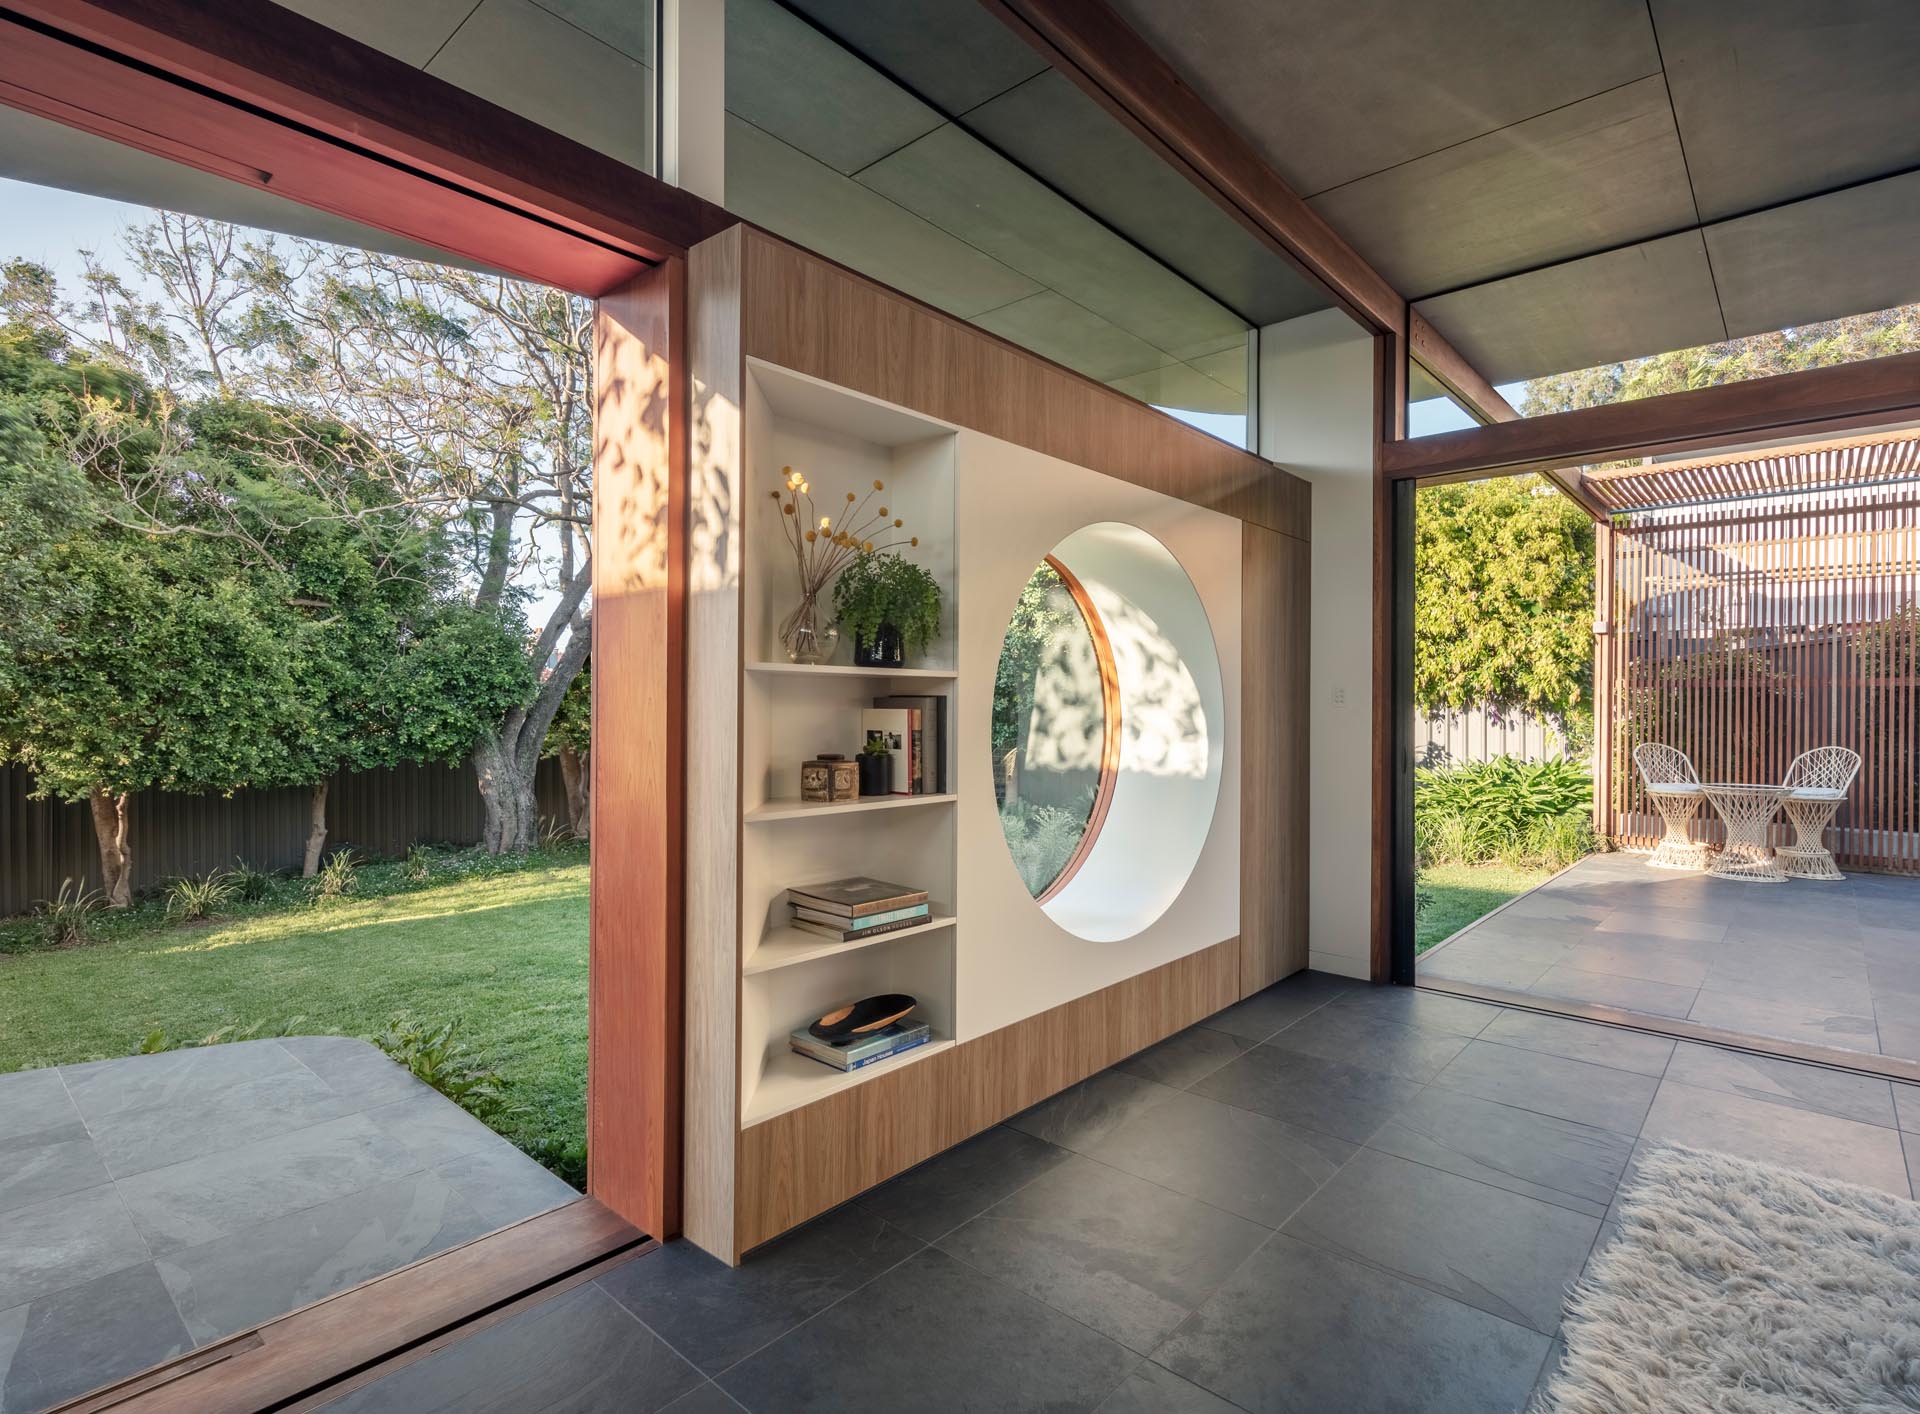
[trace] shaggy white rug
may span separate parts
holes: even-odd
[[[1655,1149],[1642,1159],[1624,1201],[1620,1237],[1601,1253],[1571,1295],[1564,1328],[1567,1356],[1537,1405],[1540,1414],[1811,1414],[1811,1410],[1874,1414],[1920,1410],[1920,1204],[1874,1190],[1714,1153],[1677,1148]]]

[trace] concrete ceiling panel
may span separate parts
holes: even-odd
[[[1333,189],[1313,198],[1311,204],[1399,290],[1417,298],[1686,228],[1696,221],[1686,167],[1662,79],[1655,75]]]
[[[157,207],[276,232],[467,268],[479,268],[434,248],[325,213],[264,191],[200,171],[52,121],[0,105],[0,176],[147,207]],[[9,254],[37,254],[13,250]]]
[[[726,23],[726,109],[841,173],[851,174],[937,128],[944,118],[835,42],[772,0],[728,0]]]
[[[1232,337],[1247,327],[1239,317],[958,128],[949,124],[868,168],[859,181],[944,230],[1158,348],[1171,349]]]
[[[1730,338],[1920,302],[1920,173],[1913,173],[1780,207],[1708,228],[1705,234]]]
[[[1110,386],[1136,399],[1158,407],[1228,415],[1244,415],[1246,410],[1245,393],[1222,384],[1194,367],[1181,363],[1172,363],[1149,372],[1111,381]]]
[[[1500,383],[1581,369],[1619,360],[1720,341],[1726,337],[1703,242],[1698,232],[1691,231],[1444,295],[1418,304],[1418,310],[1489,382]]]
[[[738,118],[729,117],[726,132],[726,184],[729,211],[959,317],[968,318],[1039,292],[1040,285],[857,183]]]
[[[1650,0],[1702,218],[1711,221],[1920,165],[1920,85],[1914,74],[1920,54],[1920,3],[1902,0]]]
[[[1439,6],[1384,0],[1115,0],[1116,8],[1212,107],[1248,138],[1303,196],[1316,193],[1658,72],[1661,67],[1644,0],[1459,0]]]
[[[1064,76],[1049,70],[971,111],[965,124],[1096,217],[1186,276],[1213,297],[1255,325],[1274,323],[1329,305],[1326,296],[1156,154]]]
[[[543,8],[635,59],[652,66],[655,55],[654,0],[534,0]]]
[[[427,72],[644,171],[653,166],[651,69],[528,0],[483,0],[427,66]]]
[[[975,0],[795,0],[793,5],[840,41],[910,87],[948,115],[958,115],[1048,69],[1045,59]]]
[[[415,0],[402,4],[387,0],[278,0],[283,6],[416,67],[424,66],[473,9],[473,0]]]
[[[1097,380],[1107,382],[1156,369],[1168,360],[1162,351],[1054,291],[1046,290],[1004,307],[984,313],[972,320],[980,327]]]

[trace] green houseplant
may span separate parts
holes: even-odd
[[[940,585],[928,571],[895,553],[863,552],[852,560],[833,583],[835,609],[842,627],[853,636],[855,665],[881,667],[903,667],[907,654],[922,650],[939,631],[942,599]]]
[[[867,741],[859,756],[858,765],[859,795],[864,797],[890,794],[893,768],[890,748],[883,738],[876,736]]]

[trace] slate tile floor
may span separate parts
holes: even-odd
[[[835,1411],[897,1405],[940,1411],[1228,1412],[1470,1414],[1522,1409],[1555,1356],[1563,1291],[1614,1232],[1606,1220],[1644,1136],[1698,1142],[1910,1193],[1920,1170],[1920,1089],[1452,998],[1301,974],[971,1140],[762,1249],[733,1271],[681,1242],[628,1262],[586,1286],[405,1368],[331,1406],[355,1414],[431,1411]]]
[[[37,1410],[574,1198],[572,1189],[364,1042],[337,1036],[255,1041],[0,1075],[0,1414]]]
[[[1422,979],[1458,981],[1531,993],[1549,999],[1607,1004],[1659,1017],[1687,1019],[1748,1034],[1920,1060],[1920,878],[1857,874],[1840,881],[1758,885],[1648,868],[1644,854],[1594,855],[1422,956],[1418,966]]]

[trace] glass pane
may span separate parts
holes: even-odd
[[[1007,628],[996,674],[992,729],[995,787],[1005,839],[1030,895],[1041,898],[1077,858],[1094,809],[1107,733],[1099,647],[1071,591],[1052,563],[1042,563],[1025,586]]]

